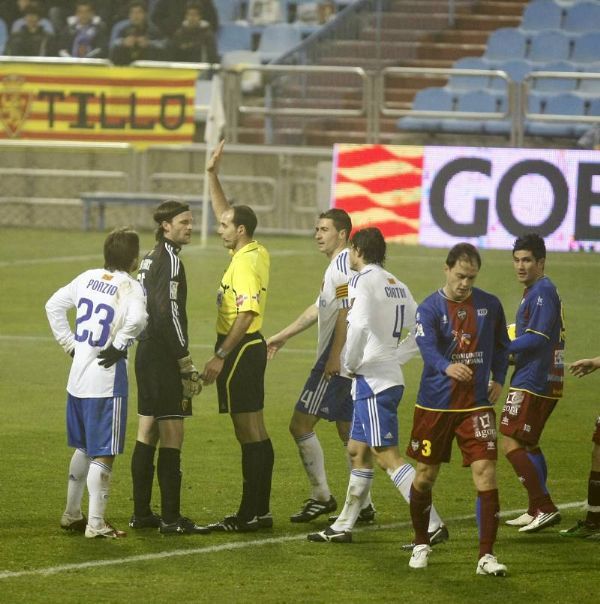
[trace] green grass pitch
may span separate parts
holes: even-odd
[[[223,534],[166,539],[153,531],[129,532],[127,539],[106,542],[65,534],[58,526],[64,503],[70,452],[66,445],[64,421],[65,386],[69,360],[52,338],[43,307],[50,294],[84,269],[100,265],[103,234],[3,229],[0,239],[0,392],[2,427],[0,442],[0,602],[377,602],[405,600],[423,602],[595,602],[600,555],[600,542],[570,542],[559,537],[555,527],[534,535],[523,535],[501,523],[495,553],[510,568],[507,579],[476,577],[477,531],[474,516],[474,491],[469,471],[460,467],[460,457],[455,449],[453,462],[443,468],[433,497],[449,528],[451,541],[434,549],[427,571],[409,571],[407,554],[399,546],[412,538],[408,509],[385,474],[378,470],[372,493],[378,512],[376,524],[356,531],[353,545],[307,543],[305,533],[326,527],[326,518],[308,525],[291,524],[288,518],[308,495],[307,481],[287,426],[295,400],[314,359],[315,331],[296,336],[269,364],[267,375],[266,420],[276,453],[272,502],[274,530],[251,535]],[[227,416],[218,416],[214,386],[208,388],[194,402],[194,417],[187,421],[183,458],[182,510],[201,524],[236,510],[240,492],[240,453]],[[563,511],[562,529],[582,518],[590,464],[591,434],[599,409],[600,373],[581,380],[567,376],[564,396],[550,421],[542,441],[549,465],[549,488]],[[271,283],[264,329],[266,337],[285,325],[315,299],[326,263],[310,238],[264,238],[272,257]],[[598,314],[600,257],[593,254],[552,254],[547,259],[547,273],[559,287],[567,313],[567,361],[600,353]],[[199,368],[207,361],[214,338],[216,286],[228,259],[215,237],[206,251],[192,244],[181,253],[188,274],[191,352]],[[418,301],[443,283],[444,250],[389,245],[387,267],[408,285]],[[500,296],[510,323],[522,292],[513,275],[510,252],[485,251],[477,285]],[[132,375],[126,453],[116,461],[108,518],[124,529],[132,509],[129,461],[135,437],[136,415],[135,382]],[[324,448],[331,489],[342,504],[347,484],[347,465],[334,426],[321,423],[316,427]],[[526,503],[525,493],[503,457],[497,462],[502,511],[522,510]],[[407,442],[421,362],[416,358],[405,367],[406,389],[400,412],[401,449]],[[152,235],[143,235],[143,249],[152,246]]]

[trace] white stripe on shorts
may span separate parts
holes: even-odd
[[[370,426],[370,434],[371,446],[381,446],[381,432],[379,424],[379,420],[376,396],[367,398],[367,404]]]

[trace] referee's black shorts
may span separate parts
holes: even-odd
[[[180,418],[192,415],[192,405],[191,400],[183,401],[183,391],[179,367],[177,361],[169,352],[165,344],[157,340],[147,339],[139,342],[136,353],[135,368],[138,391],[138,414],[144,416],[152,416],[157,419]]]
[[[264,408],[264,377],[267,360],[267,350],[265,340],[259,331],[244,336],[240,342],[225,358],[223,368],[217,379],[217,388],[220,413],[239,413],[259,411]],[[218,334],[215,350],[219,348],[226,336]]]

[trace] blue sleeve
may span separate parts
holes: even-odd
[[[509,353],[520,353],[526,351],[533,351],[541,347],[548,342],[547,338],[539,333],[527,331],[526,333],[510,342],[508,349]]]
[[[437,370],[441,373],[445,373],[446,368],[452,363],[440,353],[437,346],[438,340],[438,329],[434,312],[422,304],[417,309],[415,332],[415,338],[425,365],[429,365]]]
[[[549,338],[557,319],[560,314],[560,303],[555,289],[547,286],[540,289],[537,296],[529,302],[530,313],[530,317],[525,329],[528,332],[532,332],[535,334],[540,334]]]

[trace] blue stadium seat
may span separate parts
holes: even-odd
[[[232,23],[221,23],[217,35],[217,45],[219,54],[222,55],[227,52],[238,50],[251,50],[252,44],[252,30],[249,26]]]
[[[574,78],[566,78],[562,79],[554,78],[541,78],[533,80],[533,87],[538,91],[561,92],[571,91],[576,89],[578,84],[578,79]],[[577,72],[576,66],[572,63],[568,61],[559,61],[555,62],[550,62],[542,65],[538,65],[533,71],[542,71],[563,72],[572,73]]]
[[[600,4],[589,2],[578,2],[568,9],[564,22],[563,29],[575,32],[588,32],[600,30]]]
[[[532,64],[528,61],[524,59],[515,59],[495,64],[494,69],[505,71],[511,80],[518,83],[522,82],[525,77],[532,69]],[[496,90],[506,90],[506,82],[502,78],[492,77],[490,84],[491,89]]]
[[[451,75],[447,87],[452,90],[470,90],[485,89],[489,83],[489,75]],[[487,70],[491,69],[489,63],[483,59],[478,57],[465,57],[455,61],[451,68],[462,69],[468,69]]]
[[[543,63],[551,61],[568,60],[570,55],[571,39],[566,35],[557,31],[544,31],[532,36],[529,53],[527,57],[530,61]]]
[[[499,28],[492,33],[489,37],[486,50],[484,54],[485,58],[491,61],[506,60],[520,58],[524,58],[527,50],[527,38],[523,32],[515,28]]]
[[[0,19],[0,55],[4,54],[4,51],[8,37],[8,33],[6,25],[4,21],[5,20]]]
[[[565,93],[557,95],[548,96],[543,113],[548,115],[582,116],[585,112],[585,103],[582,97],[573,93]],[[531,135],[568,137],[576,135],[576,122],[550,122],[532,121],[526,121],[526,133]]]
[[[488,134],[503,135],[509,135],[511,131],[511,121],[509,117],[504,119],[496,120],[484,120],[483,127],[484,132]],[[496,104],[497,102],[496,110],[499,112],[506,112],[508,105],[508,99],[506,94],[496,95]]]
[[[593,64],[587,64],[586,66],[585,73],[590,74],[595,73],[599,78],[599,79],[587,79],[581,78],[579,82],[579,87],[578,91],[583,94],[587,94],[596,96],[600,96],[600,67],[600,62]]]
[[[587,115],[600,117],[600,98],[595,98],[590,101],[590,102],[588,110]],[[592,125],[588,125],[589,128]]]
[[[600,32],[590,32],[574,38],[574,44],[572,56],[572,60],[577,63],[583,63],[587,62],[600,61]]]
[[[428,111],[452,111],[454,100],[453,95],[446,88],[430,87],[418,91],[414,98],[413,107],[414,110]],[[406,116],[399,119],[396,126],[401,130],[420,131],[435,131],[439,130],[442,117],[418,117]]]
[[[564,9],[553,2],[545,2],[531,2],[525,9],[521,26],[523,30],[528,30],[560,29],[564,13]]]
[[[483,90],[476,91],[468,91],[458,97],[456,111],[463,112],[494,113],[497,109],[497,104],[496,97],[488,92]],[[450,132],[483,133],[485,119],[474,119],[476,118],[464,119],[451,118],[442,120],[441,125],[442,132]]]
[[[285,23],[279,23],[271,25],[265,27],[261,36],[258,51],[262,63],[273,61],[302,42],[302,35],[300,31],[292,25]]]
[[[214,4],[218,14],[220,24],[222,24],[235,21],[241,17],[240,10],[240,4],[239,0],[217,0]]]

